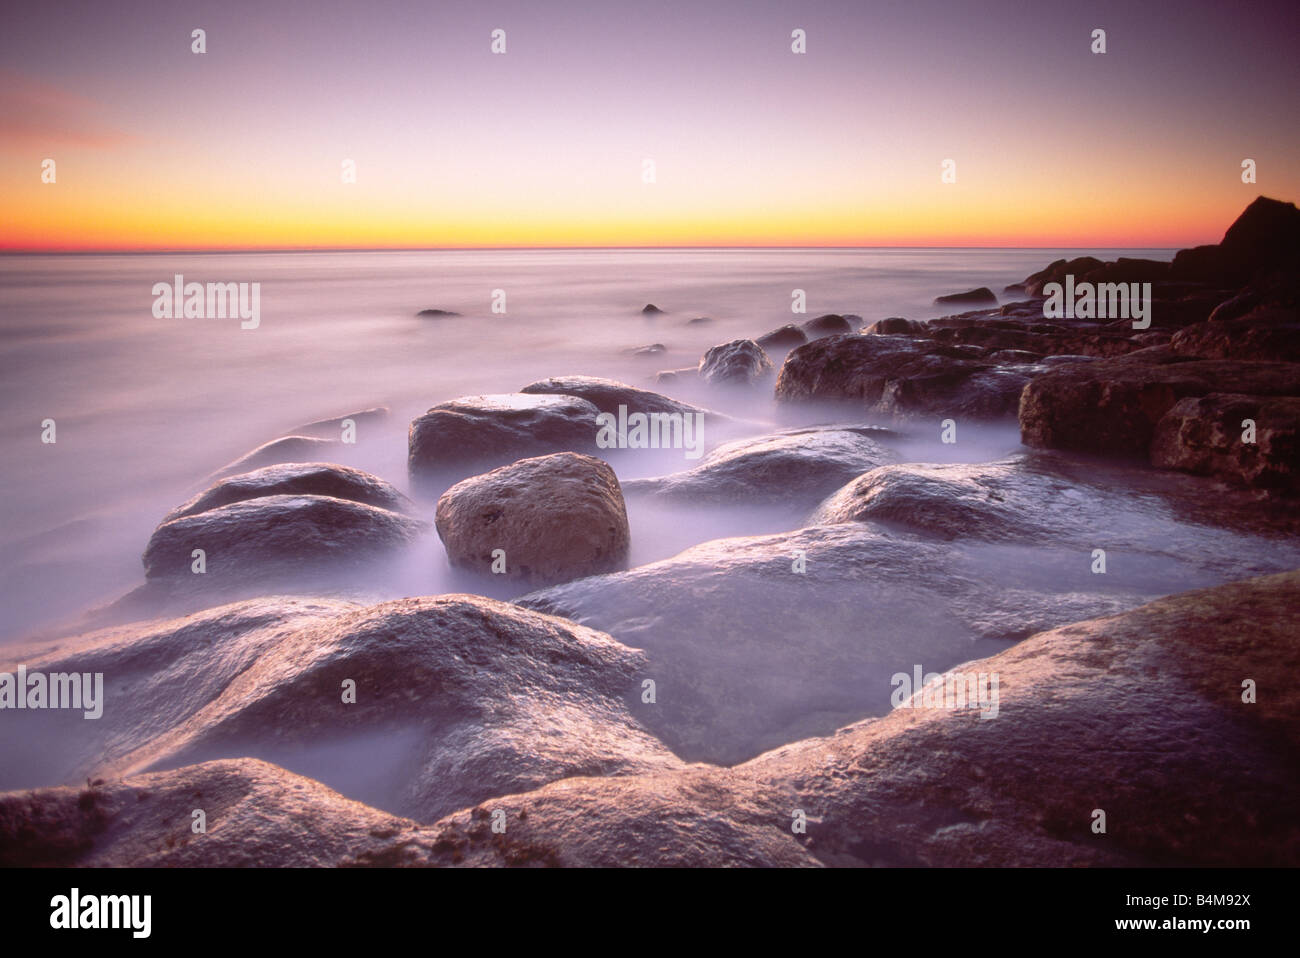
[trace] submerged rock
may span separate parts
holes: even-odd
[[[809,338],[805,332],[797,326],[792,324],[788,324],[757,338],[756,343],[764,350],[773,350],[790,349],[806,343]]]
[[[731,764],[778,745],[889,710],[890,676],[920,663],[935,670],[1002,649],[1005,641],[1054,625],[1131,606],[1150,596],[1088,574],[1085,552],[1049,555],[1041,547],[991,554],[987,547],[931,543],[888,535],[855,523],[807,528],[795,532],[706,542],[671,558],[625,572],[583,579],[523,596],[518,603],[600,628],[624,643],[645,650],[650,660],[643,674],[657,683],[655,703],[632,702],[633,713],[685,760]]]
[[[299,462],[318,462],[329,458],[332,453],[342,447],[340,440],[295,435],[281,438],[267,442],[223,467],[210,477],[210,481],[237,474],[250,472],[263,466]]]
[[[360,800],[427,821],[498,794],[531,789],[554,779],[579,774],[620,774],[676,767],[676,760],[629,715],[625,701],[636,695],[646,657],[590,629],[479,596],[450,596],[392,601],[365,608],[330,603],[304,609],[300,618],[278,616],[274,604],[226,607],[221,613],[113,630],[50,645],[45,655],[23,655],[29,667],[60,671],[100,671],[107,677],[103,719],[88,723],[78,715],[55,730],[47,720],[43,740],[63,748],[65,735],[76,762],[65,781],[117,777],[220,758],[257,757],[314,777]]]
[[[221,480],[187,502],[168,513],[163,522],[201,513],[231,503],[278,495],[304,495],[325,496],[363,503],[392,511],[408,512],[414,505],[392,485],[379,478],[359,470],[331,463],[296,463],[270,466]]]
[[[626,406],[629,412],[683,414],[702,413],[711,418],[726,419],[722,414],[656,393],[613,380],[583,376],[565,376],[546,379],[525,386],[519,391],[526,394],[551,394],[577,397],[592,403],[599,411],[617,414],[618,406]],[[695,372],[695,367],[689,367],[691,373]]]
[[[984,304],[993,305],[998,302],[996,295],[986,287],[980,287],[963,292],[940,296],[935,299],[935,304],[966,304],[979,305]]]
[[[855,331],[852,323],[844,316],[836,314],[825,314],[806,321],[801,326],[802,330],[806,332],[810,338],[818,338],[833,335],[844,335]]]
[[[929,708],[922,697],[880,719],[851,726],[828,738],[799,742],[761,756],[735,770],[736,781],[786,790],[778,809],[802,808],[808,819],[808,850],[826,864],[917,866],[1294,866],[1300,862],[1300,825],[1294,812],[1300,781],[1294,757],[1300,747],[1294,716],[1300,704],[1292,677],[1300,665],[1294,634],[1300,575],[1293,572],[1165,598],[1119,615],[1070,625],[1038,635],[994,657],[960,666],[961,677],[997,676],[997,717],[982,719],[980,709],[946,707],[957,701],[947,690]],[[1277,693],[1245,703],[1244,680]],[[1105,816],[1105,833],[1094,831],[1099,809]]]
[[[416,317],[431,318],[457,317],[461,315],[459,312],[437,308],[429,308],[418,311]]]
[[[307,571],[317,566],[358,567],[408,545],[428,527],[425,522],[365,503],[318,495],[270,495],[217,506],[163,522],[152,535],[143,556],[146,578],[199,579],[193,573],[193,550],[203,550],[206,569],[200,585],[219,588],[228,583],[258,580],[269,573],[288,574]]]
[[[694,468],[660,478],[624,481],[623,488],[628,493],[650,493],[658,497],[715,505],[730,504],[777,503],[795,507],[817,500],[865,470],[897,458],[877,441],[889,431],[860,428],[817,428],[789,430],[772,435],[736,440],[715,448]]]
[[[523,458],[564,451],[593,452],[596,448],[598,408],[589,401],[574,396],[516,393],[465,397],[439,404],[412,422],[409,432],[408,464],[412,480],[426,486],[452,481]]]
[[[376,406],[333,418],[318,420],[302,425],[292,431],[296,434],[310,434],[318,437],[337,438],[346,423],[350,420],[359,430],[362,425],[367,426],[385,421],[390,417],[390,409],[385,406]]]
[[[630,537],[625,506],[617,477],[605,461],[569,452],[524,460],[457,483],[437,501],[436,528],[446,547],[449,561],[455,567],[486,573],[495,572],[541,585],[622,568],[626,564]]]

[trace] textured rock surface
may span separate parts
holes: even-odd
[[[273,495],[229,503],[162,523],[151,536],[143,557],[146,579],[193,577],[195,586],[219,588],[224,583],[256,580],[268,574],[287,575],[329,567],[340,568],[359,567],[385,556],[391,556],[411,543],[428,527],[423,521],[359,502],[319,495]],[[192,571],[192,552],[197,549],[204,550],[206,569],[201,581]]]
[[[210,477],[210,481],[255,470],[264,466],[286,463],[325,461],[343,446],[338,438],[319,438],[295,435],[281,438],[267,442],[223,467]]]
[[[644,493],[680,501],[719,504],[779,503],[794,506],[821,498],[858,474],[894,459],[895,455],[881,445],[879,440],[890,433],[865,427],[788,430],[778,434],[732,441],[715,448],[694,468],[657,479],[628,480],[622,484],[627,494]]]
[[[232,503],[276,495],[306,495],[325,496],[362,503],[397,512],[408,512],[412,507],[410,501],[388,482],[362,471],[331,463],[294,463],[264,467],[252,472],[223,479],[172,511],[164,518],[164,522],[203,512]]]
[[[1058,367],[1034,379],[1022,393],[1019,410],[1022,439],[1026,445],[1116,455],[1146,457],[1158,422],[1181,399],[1220,391],[1265,396],[1300,395],[1300,364],[1243,362],[1230,360],[1186,360],[1158,347],[1149,357],[1145,351],[1121,359]]]
[[[1046,627],[1132,606],[1150,596],[1125,590],[1126,583],[1088,574],[1086,551],[988,553],[988,547],[930,543],[888,535],[856,523],[806,528],[793,533],[709,541],[668,559],[621,573],[584,579],[529,594],[517,602],[598,628],[649,655],[646,676],[657,682],[657,703],[632,702],[633,713],[686,760],[732,763],[809,734],[826,734],[843,723],[888,710],[890,675],[919,663],[937,669],[1001,649],[1006,639],[1018,639]],[[1008,587],[1008,568],[1016,568],[1015,585]],[[807,568],[795,570],[801,552]]]
[[[1158,422],[1150,449],[1151,463],[1157,467],[1215,476],[1255,488],[1300,494],[1300,397],[1266,397],[1213,393],[1206,396],[1179,400]],[[1253,443],[1244,441],[1247,419],[1255,424]]]
[[[534,382],[522,388],[521,393],[574,396],[592,403],[599,411],[617,414],[620,405],[627,407],[629,413],[642,412],[647,414],[656,412],[688,414],[703,413],[710,417],[726,418],[715,412],[653,392],[612,380],[583,376],[562,376]]]
[[[603,461],[570,452],[523,460],[456,484],[437,501],[436,524],[452,566],[485,573],[492,571],[495,550],[504,551],[505,575],[538,584],[553,583],[624,567],[631,538],[623,496],[614,471]]]
[[[699,375],[704,381],[714,385],[750,385],[758,382],[770,374],[774,367],[760,346],[752,340],[736,340],[731,342],[712,347],[704,354],[699,367]]]
[[[783,806],[805,808],[810,823],[806,848],[825,863],[847,865],[1201,865],[1294,866],[1300,863],[1300,721],[1295,675],[1300,669],[1300,648],[1294,640],[1294,610],[1300,597],[1300,573],[1288,573],[1166,598],[1117,616],[1078,623],[1036,636],[993,658],[964,665],[960,671],[999,674],[998,717],[984,721],[975,710],[899,708],[884,718],[843,729],[833,737],[786,746],[735,769],[737,777],[789,789]],[[1250,705],[1241,701],[1246,677],[1273,692]],[[1106,812],[1106,834],[1092,832],[1095,809]]]
[[[449,595],[358,607],[349,603],[260,600],[163,623],[144,623],[14,652],[31,670],[104,673],[104,717],[90,722],[77,713],[21,712],[24,735],[3,746],[28,771],[40,747],[52,750],[45,770],[65,782],[121,776],[222,758],[256,757],[313,777],[362,801],[428,821],[496,794],[525,790],[571,774],[606,775],[676,767],[673,756],[632,718],[624,701],[637,694],[646,656],[588,628],[478,596]],[[355,683],[355,702],[345,702],[346,682]],[[9,788],[33,783],[7,780]]]
[[[585,399],[566,395],[539,395],[519,393],[465,397],[440,404],[412,422],[409,432],[408,463],[412,480],[425,486],[447,485],[461,478],[524,458],[562,451],[591,452],[595,450],[597,407]]]

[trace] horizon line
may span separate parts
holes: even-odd
[[[1012,246],[878,245],[729,245],[551,246],[418,246],[316,247],[206,247],[95,249],[0,248],[0,255],[122,255],[316,253],[403,252],[584,251],[814,251],[905,250],[1061,250],[1069,251],[1106,250],[1162,251],[1183,249],[1188,247],[1107,245],[1075,246],[1056,245]]]

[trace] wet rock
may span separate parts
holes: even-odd
[[[613,380],[583,376],[552,377],[526,385],[520,391],[526,394],[546,394],[574,396],[592,403],[599,411],[617,414],[619,406],[627,406],[628,412],[680,414],[684,415],[701,413],[710,418],[726,419],[722,414],[656,393]],[[686,367],[691,374],[696,373],[696,367]]]
[[[732,441],[715,448],[694,468],[661,478],[624,481],[623,488],[628,494],[649,493],[657,497],[690,502],[721,504],[779,503],[797,508],[824,496],[866,470],[897,458],[879,442],[887,430],[819,428],[790,430],[776,434]]]
[[[1135,605],[1149,595],[1129,592],[1104,595],[1075,548],[1069,556],[1049,555],[1040,547],[991,555],[987,546],[928,542],[888,535],[859,523],[845,523],[781,534],[710,541],[668,559],[621,573],[587,578],[527,595],[517,602],[601,629],[650,656],[644,675],[656,681],[656,704],[632,703],[633,713],[685,760],[730,764],[807,735],[826,734],[846,722],[889,710],[890,676],[920,662],[937,669],[1000,650],[1002,641],[1058,624]]]
[[[935,299],[935,304],[964,304],[979,305],[984,304],[993,305],[998,302],[996,295],[986,287],[981,287],[958,293],[940,296]]]
[[[388,602],[364,608],[329,608],[300,623],[263,624],[254,635],[213,633],[192,619],[134,627],[55,644],[45,656],[19,660],[54,671],[101,671],[106,675],[104,717],[95,723],[76,716],[54,731],[46,721],[44,740],[62,750],[66,739],[99,735],[96,748],[74,742],[71,753],[92,759],[90,769],[78,763],[75,781],[89,777],[109,779],[222,758],[256,757],[317,779],[355,798],[426,822],[496,795],[530,789],[571,775],[612,775],[676,768],[677,761],[629,715],[625,701],[637,696],[646,656],[590,629],[482,597],[452,595]]]
[[[923,323],[900,317],[888,317],[874,323],[863,332],[867,334],[882,335],[896,335],[921,336],[926,335],[926,327]]]
[[[1042,295],[1042,288],[1049,283],[1062,283],[1066,275],[1082,276],[1104,265],[1102,260],[1089,256],[1067,259],[1058,259],[1043,269],[1027,277],[1022,284],[1026,293],[1032,296]]]
[[[1180,399],[1227,391],[1262,396],[1300,395],[1300,364],[1251,362],[1227,360],[1187,360],[1159,346],[1154,351],[1144,350],[1119,359],[1061,366],[1033,379],[1023,391],[1019,411],[1022,441],[1031,446],[1124,456],[1146,457],[1158,422]]]
[[[1300,573],[1288,573],[1165,598],[1117,616],[1076,623],[1034,637],[992,658],[960,666],[961,674],[998,675],[998,712],[991,720],[968,708],[927,707],[923,698],[880,719],[849,726],[831,737],[788,745],[734,769],[736,779],[788,790],[776,807],[804,809],[810,824],[808,849],[826,864],[917,866],[1294,866],[1300,862],[1300,830],[1294,810],[1300,779],[1293,757],[1300,748],[1294,715],[1300,706],[1293,677],[1300,664],[1294,637]],[[1243,705],[1242,683],[1246,676],[1278,696]],[[1098,807],[1107,815],[1105,835],[1092,832]]]
[[[926,341],[896,336],[856,335],[820,339],[791,352],[782,367],[775,386],[776,400],[787,403],[814,400],[845,401],[859,406],[866,412],[906,418],[921,415],[962,416],[985,419],[1013,416],[1021,391],[1034,373],[1028,366],[998,366],[988,362],[945,355],[942,347]]]
[[[436,526],[452,566],[487,573],[493,571],[495,558],[505,563],[504,575],[538,584],[553,583],[621,568],[626,563],[630,537],[622,491],[613,470],[601,460],[571,452],[523,460],[457,483],[438,500]]]
[[[295,463],[270,466],[221,480],[166,515],[164,523],[233,503],[277,495],[300,496],[324,496],[358,502],[397,512],[410,512],[414,505],[392,485],[379,478],[359,470],[331,463]]]
[[[412,480],[427,488],[528,457],[563,451],[595,452],[597,406],[576,396],[517,393],[465,397],[439,404],[412,422],[409,433],[408,463]]]
[[[373,425],[387,420],[390,415],[390,409],[385,406],[377,406],[328,419],[324,419],[305,424],[292,431],[296,434],[309,434],[313,436],[334,439],[338,438],[345,423],[349,420],[357,427]]]
[[[774,367],[760,346],[752,340],[741,339],[710,348],[701,360],[698,373],[704,381],[713,385],[753,385],[772,373]]]
[[[811,339],[834,335],[842,335],[852,333],[855,329],[849,319],[844,316],[836,314],[825,314],[806,321],[801,326]]]
[[[790,831],[790,811],[784,807],[786,790],[736,781],[727,771],[697,765],[675,773],[612,779],[580,778],[563,780],[526,794],[499,797],[480,807],[459,811],[420,833],[421,854],[412,857],[421,864],[461,864],[469,866],[656,867],[814,867],[820,864]],[[494,835],[489,831],[490,810],[505,809],[508,825],[505,835]],[[394,837],[389,846],[410,856],[411,841]],[[370,853],[368,857],[383,864],[384,854]]]
[[[655,315],[662,315],[665,311],[652,304],[648,304],[642,308],[641,313],[648,316]]]
[[[657,384],[670,384],[696,380],[700,377],[697,365],[670,370],[662,370],[656,373],[654,380]]]
[[[295,435],[277,439],[266,443],[228,464],[209,477],[209,481],[247,472],[269,465],[288,463],[325,461],[343,447],[340,440]]]
[[[1213,393],[1204,396],[1185,398],[1175,403],[1157,424],[1150,449],[1151,465],[1221,478],[1254,488],[1294,494],[1300,493],[1300,397],[1267,397]],[[1248,420],[1254,423],[1253,442],[1244,441]]]
[[[794,348],[807,342],[809,338],[805,332],[797,326],[792,324],[788,324],[757,338],[756,342],[763,350],[777,350]]]
[[[59,787],[0,794],[0,865],[7,867],[334,867],[391,847],[396,837],[418,834],[416,824],[347,799],[318,782],[255,759],[232,759],[107,782],[97,787]],[[207,832],[195,835],[191,828],[195,807],[205,811]]]
[[[1215,314],[1218,318],[1188,326],[1175,333],[1170,340],[1170,348],[1179,355],[1202,358],[1300,362],[1300,313],[1293,308],[1261,307],[1235,317],[1219,312],[1221,305]]]
[[[104,679],[100,718],[86,721],[83,710],[5,711],[6,735],[0,739],[0,789],[26,788],[53,783],[82,783],[98,766],[150,741],[156,734],[182,723],[216,697],[237,677],[296,630],[334,620],[360,608],[352,603],[329,599],[280,597],[249,600],[210,608],[188,616],[139,622],[0,649],[0,671],[14,673],[19,664],[43,673],[103,673]]]
[[[337,569],[361,567],[381,557],[391,556],[415,540],[427,527],[426,523],[392,511],[359,502],[318,495],[270,495],[220,505],[163,522],[152,534],[143,556],[146,579],[179,579],[197,586],[218,588],[229,583],[256,581],[268,575],[284,576],[325,566]],[[206,572],[201,576],[192,573],[192,551],[198,549],[205,552]]]
[[[428,308],[418,311],[415,316],[425,318],[435,318],[456,317],[462,315],[454,311],[435,308]]]

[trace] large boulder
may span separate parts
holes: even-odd
[[[774,368],[770,360],[759,345],[751,340],[742,339],[712,347],[704,354],[699,366],[699,375],[706,382],[713,385],[750,385],[758,382],[770,375]]]
[[[630,536],[624,501],[617,476],[605,461],[572,452],[526,459],[455,484],[437,502],[436,525],[452,566],[489,574],[499,558],[505,565],[504,575],[541,585],[622,568],[627,559]]]
[[[1176,277],[1236,287],[1280,269],[1293,271],[1300,262],[1300,212],[1293,203],[1286,203],[1261,196],[1250,204],[1229,228],[1219,244],[1180,251],[1174,258],[1172,272]]]
[[[1157,424],[1150,449],[1151,463],[1158,467],[1214,476],[1263,490],[1300,494],[1300,397],[1266,397],[1213,393],[1204,396],[1183,398],[1171,407]],[[1248,441],[1248,420],[1254,424],[1252,441]]]
[[[232,582],[257,582],[269,574],[289,576],[323,567],[355,569],[406,547],[427,529],[427,523],[386,509],[326,495],[276,495],[233,502],[162,522],[152,535],[142,556],[147,579],[200,580],[192,571],[193,550],[203,550],[206,569],[200,584],[217,588]]]
[[[822,497],[864,471],[897,458],[879,442],[889,431],[864,427],[790,429],[781,433],[731,441],[713,449],[695,468],[660,478],[623,481],[626,493],[649,493],[661,498],[716,505],[729,504],[778,503],[796,507]]]
[[[576,396],[516,393],[465,397],[439,404],[412,422],[409,432],[408,464],[412,480],[423,488],[443,488],[458,479],[523,458],[564,451],[593,452],[596,448],[598,408],[591,402]]]
[[[1040,634],[990,659],[965,663],[945,681],[941,694],[912,698],[883,718],[850,726],[831,737],[788,745],[733,769],[734,781],[785,789],[773,810],[803,809],[808,822],[806,848],[826,864],[916,866],[1295,866],[1300,863],[1300,820],[1295,813],[1300,784],[1299,692],[1300,646],[1295,641],[1300,573],[1292,572],[1164,598],[1120,615],[1077,623]],[[997,678],[997,716],[956,704],[956,679],[973,677],[987,690]]]
[[[1300,364],[1210,360],[1187,360],[1157,346],[1153,352],[1144,350],[1118,359],[1056,367],[1032,380],[1021,394],[1019,412],[1022,441],[1030,446],[1146,458],[1158,422],[1180,399],[1207,395],[1212,392],[1228,392],[1262,396],[1300,395]]]
[[[166,515],[164,522],[208,511],[231,503],[277,495],[303,495],[324,496],[362,503],[397,512],[411,511],[413,504],[392,485],[370,474],[344,466],[328,463],[295,463],[269,466],[245,474],[224,478]]]
[[[40,711],[28,725],[62,771],[57,783],[117,777],[222,758],[257,757],[319,780],[356,799],[427,822],[497,794],[527,790],[561,777],[582,774],[620,774],[676,767],[676,759],[627,712],[647,663],[644,655],[586,627],[478,596],[448,596],[391,601],[370,607],[331,603],[303,606],[290,616],[271,603],[235,606],[185,619],[110,630],[12,653],[33,672],[100,672],[106,677],[103,715],[98,721]],[[7,743],[6,770],[30,780],[36,741]]]

